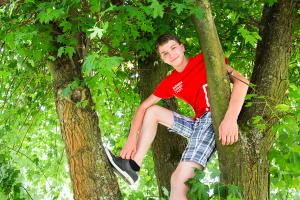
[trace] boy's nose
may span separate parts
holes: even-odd
[[[175,54],[173,53],[168,54],[170,55],[170,59],[173,60],[175,56]]]

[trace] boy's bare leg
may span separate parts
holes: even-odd
[[[136,154],[135,154],[133,159],[137,164],[141,166],[143,159],[146,154],[156,135],[158,123],[162,124],[171,129],[174,121],[174,117],[173,112],[167,109],[160,106],[155,105],[148,108],[145,114],[143,121],[140,134],[139,134]],[[173,173],[171,179],[171,193],[170,200],[187,200],[187,194],[188,188],[185,182],[190,178],[194,176],[194,168],[197,168],[203,170],[203,168],[201,165],[194,162],[180,162],[176,169]]]
[[[141,166],[143,159],[146,154],[156,135],[158,123],[160,123],[164,125],[169,128],[171,128],[173,124],[174,119],[173,112],[167,109],[160,106],[154,105],[150,107],[149,107],[146,112],[143,121],[140,133],[139,132],[137,147],[136,153],[133,158],[134,161],[140,166]]]
[[[177,199],[184,200],[188,200],[187,197],[188,187],[185,183],[187,180],[195,175],[194,170],[194,168],[197,168],[203,170],[203,168],[201,165],[194,162],[185,161],[181,161],[183,162],[180,162],[176,169],[173,173],[171,177],[171,191],[170,200],[179,200]]]

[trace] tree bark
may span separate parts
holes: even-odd
[[[255,86],[255,90],[251,90],[258,95],[266,97],[261,101],[255,98],[254,106],[243,110],[240,116],[239,125],[241,129],[239,142],[233,145],[225,147],[221,145],[217,139],[217,145],[221,175],[221,182],[225,184],[234,184],[240,186],[243,191],[243,199],[256,200],[269,199],[269,171],[267,155],[273,143],[273,135],[271,132],[271,126],[274,121],[272,117],[274,106],[282,101],[288,85],[288,78],[287,74],[291,45],[291,37],[293,30],[293,25],[299,18],[296,13],[297,9],[297,5],[296,1],[282,0],[273,5],[271,8],[265,7],[262,19],[262,27],[261,34],[262,40],[257,47],[256,60],[251,81]],[[204,19],[193,18],[204,54],[207,70],[210,103],[212,108],[212,112],[216,136],[216,140],[218,137],[218,128],[227,108],[229,92],[228,82],[226,78],[223,62],[218,62],[224,60],[214,24],[209,3],[205,0],[197,0],[197,5],[206,12]],[[251,122],[252,117],[258,115],[262,115],[267,128],[263,130],[258,130]],[[218,104],[216,101],[221,101],[227,105]]]
[[[85,50],[79,44],[77,51],[72,58],[65,56],[59,58],[54,62],[47,62],[52,76],[56,107],[61,129],[62,135],[65,145],[69,166],[74,195],[74,199],[83,200],[110,199],[112,200],[121,199],[121,195],[116,177],[114,175],[103,150],[100,131],[98,124],[98,117],[94,109],[93,103],[89,89],[83,85],[73,89],[70,95],[64,95],[62,91],[66,88],[75,80],[82,84],[83,80],[81,70],[82,65],[81,60]],[[87,102],[87,106],[79,106],[82,101]]]
[[[176,168],[181,157],[181,155],[186,145],[186,140],[180,136],[170,133],[166,127],[159,125],[157,132],[157,135],[152,145],[153,154],[155,167],[155,172],[157,179],[159,190],[160,196],[163,196],[163,186],[170,192],[170,178],[172,173]],[[143,100],[153,93],[155,88],[161,80],[165,77],[167,73],[169,68],[165,65],[162,64],[157,61],[157,56],[153,55],[151,55],[144,59],[146,60],[140,60],[139,63],[140,74],[139,89],[140,94]],[[174,98],[171,99],[163,100],[163,106],[171,110],[176,111],[178,107]]]

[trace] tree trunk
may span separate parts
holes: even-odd
[[[98,125],[98,117],[95,111],[89,89],[84,86],[80,86],[72,90],[70,95],[64,95],[64,91],[74,80],[78,80],[82,85],[83,81],[81,70],[81,64],[78,52],[82,52],[84,48],[79,48],[76,53],[71,59],[64,55],[62,58],[58,58],[55,62],[47,62],[52,76],[55,95],[56,108],[59,118],[61,130],[66,149],[74,195],[74,199],[83,200],[110,199],[114,200],[122,198],[119,189],[117,179],[113,173],[103,150],[100,132]],[[85,107],[78,105],[84,101],[89,103]]]
[[[255,93],[266,98],[262,101],[255,100],[254,106],[243,110],[240,117],[240,138],[239,142],[233,145],[224,147],[217,141],[217,146],[219,158],[219,164],[221,172],[221,182],[225,184],[234,184],[240,186],[243,190],[243,199],[256,200],[269,200],[269,172],[267,155],[273,143],[273,136],[271,132],[272,121],[272,110],[276,104],[282,101],[287,88],[287,75],[288,63],[290,55],[292,28],[295,23],[297,15],[296,1],[285,0],[279,1],[270,8],[265,7],[262,22],[263,28],[261,31],[262,41],[258,44],[255,65],[251,81],[255,86],[254,94]],[[214,24],[209,3],[205,0],[197,1],[198,6],[204,9],[206,16],[200,20],[195,17],[193,18],[204,54],[207,70],[210,102],[212,107],[213,120],[217,138],[218,138],[218,126],[225,113],[227,106],[222,106],[215,101],[224,101],[228,105],[229,90],[225,73],[223,64],[215,60],[223,60],[222,52],[217,35]],[[254,125],[250,123],[252,118],[257,115],[261,115],[268,128],[262,131],[256,129]],[[226,85],[224,90],[220,89],[220,85]],[[266,107],[267,102],[269,108]],[[219,82],[214,84],[213,82]]]
[[[176,168],[181,157],[181,155],[186,145],[186,140],[180,136],[170,133],[167,128],[161,125],[160,124],[157,131],[157,135],[152,145],[154,160],[155,168],[155,172],[157,179],[159,189],[160,197],[163,194],[162,189],[164,187],[170,191],[170,178],[172,173]],[[169,68],[167,66],[157,62],[157,56],[152,55],[139,62],[140,75],[139,88],[140,94],[143,100],[153,93],[155,88],[161,80],[165,77],[167,73]],[[166,100],[163,100],[163,106],[171,110],[176,111],[177,107],[176,102],[174,98]]]
[[[262,39],[257,46],[255,65],[251,79],[251,83],[256,86],[250,89],[249,93],[254,93],[259,96],[264,96],[264,99],[254,98],[252,107],[243,109],[240,119],[240,125],[247,127],[252,118],[258,115],[263,117],[262,123],[266,124],[267,128],[262,131],[257,130],[252,125],[251,130],[247,131],[248,141],[251,143],[252,153],[248,163],[248,172],[253,172],[244,175],[245,179],[242,183],[244,190],[245,199],[269,199],[270,192],[269,173],[269,164],[267,158],[268,153],[274,142],[274,135],[271,131],[271,127],[275,121],[274,114],[275,106],[283,101],[288,88],[288,68],[291,51],[293,27],[299,19],[297,12],[299,8],[299,2],[288,0],[280,0],[271,7],[265,6],[262,17],[260,35]],[[248,180],[258,180],[249,186]],[[251,187],[256,188],[256,190],[251,189]]]

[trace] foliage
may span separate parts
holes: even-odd
[[[300,171],[300,143],[299,145],[300,137],[300,97],[299,99],[300,91],[300,87],[292,84],[289,89],[289,100],[287,104],[280,104],[276,107],[278,111],[278,114],[283,115],[280,119],[278,123],[273,126],[273,131],[276,135],[276,142],[269,156],[272,165],[270,170],[271,174],[272,186],[277,189],[272,192],[272,194],[274,199],[289,199],[294,197],[295,195],[299,197],[300,186],[300,179],[299,181]]]
[[[3,199],[25,199],[23,196],[23,192],[22,183],[18,180],[20,176],[20,170],[19,170],[15,168],[9,163],[11,158],[10,157],[9,159],[7,154],[0,154],[0,198]]]
[[[189,186],[188,198],[194,200],[202,199],[204,200],[209,199],[208,190],[209,190],[209,186],[200,182],[201,178],[202,180],[204,176],[204,173],[200,170],[196,170],[195,168],[195,176],[187,181],[187,185]]]
[[[65,55],[70,59],[74,58],[79,41],[78,34],[86,35],[88,54],[81,59],[84,82],[91,90],[99,120],[99,125],[103,142],[108,146],[113,146],[116,154],[125,143],[134,109],[141,101],[136,87],[139,80],[139,72],[136,66],[139,59],[145,59],[148,55],[155,54],[154,43],[159,34],[170,32],[177,34],[185,45],[189,56],[197,54],[201,48],[197,41],[196,34],[190,19],[191,13],[201,17],[202,11],[196,10],[192,0],[182,1],[160,1],[156,0],[138,1],[130,0],[120,6],[114,5],[107,1],[94,0],[88,1],[69,0],[57,1],[44,1],[29,0],[25,1],[12,1],[6,4],[1,2],[0,13],[0,110],[1,114],[0,125],[0,198],[13,199],[72,199],[67,163],[55,108],[50,75],[45,65],[47,60],[54,61]],[[299,59],[299,29],[293,41],[294,49],[290,63],[289,80],[290,80],[289,97],[284,104],[277,105],[276,115],[280,121],[272,129],[276,135],[276,142],[270,154],[272,199],[294,199],[299,197],[299,123],[300,119],[299,112]],[[227,0],[223,1],[213,0],[211,2],[219,35],[225,54],[230,60],[230,65],[250,78],[252,69],[256,44],[259,39],[258,29],[263,3],[274,4],[275,0],[261,0],[249,1]],[[143,178],[134,192],[120,180],[120,187],[125,199],[158,199],[158,194],[151,151],[145,159],[141,174]],[[225,192],[229,194],[228,199],[239,198],[240,192],[233,186],[223,186],[216,183],[204,183],[203,174],[197,170],[196,177],[188,182],[191,186],[190,198],[217,199]],[[219,179],[216,158],[205,173],[212,175],[212,179]],[[182,113],[192,116],[192,111],[183,102],[179,102]],[[66,96],[80,84],[75,80],[64,91]],[[260,115],[253,121],[260,126]],[[212,198],[212,191],[216,194]]]
[[[204,172],[198,169],[195,169],[195,176],[187,181],[187,185],[189,186],[188,198],[192,200],[200,200],[217,199],[238,200],[242,199],[242,192],[240,188],[236,186],[232,185],[225,185],[218,182],[216,182],[210,185],[206,185],[208,184],[202,182],[205,176]],[[211,187],[213,192],[213,194],[209,196],[210,190]]]

